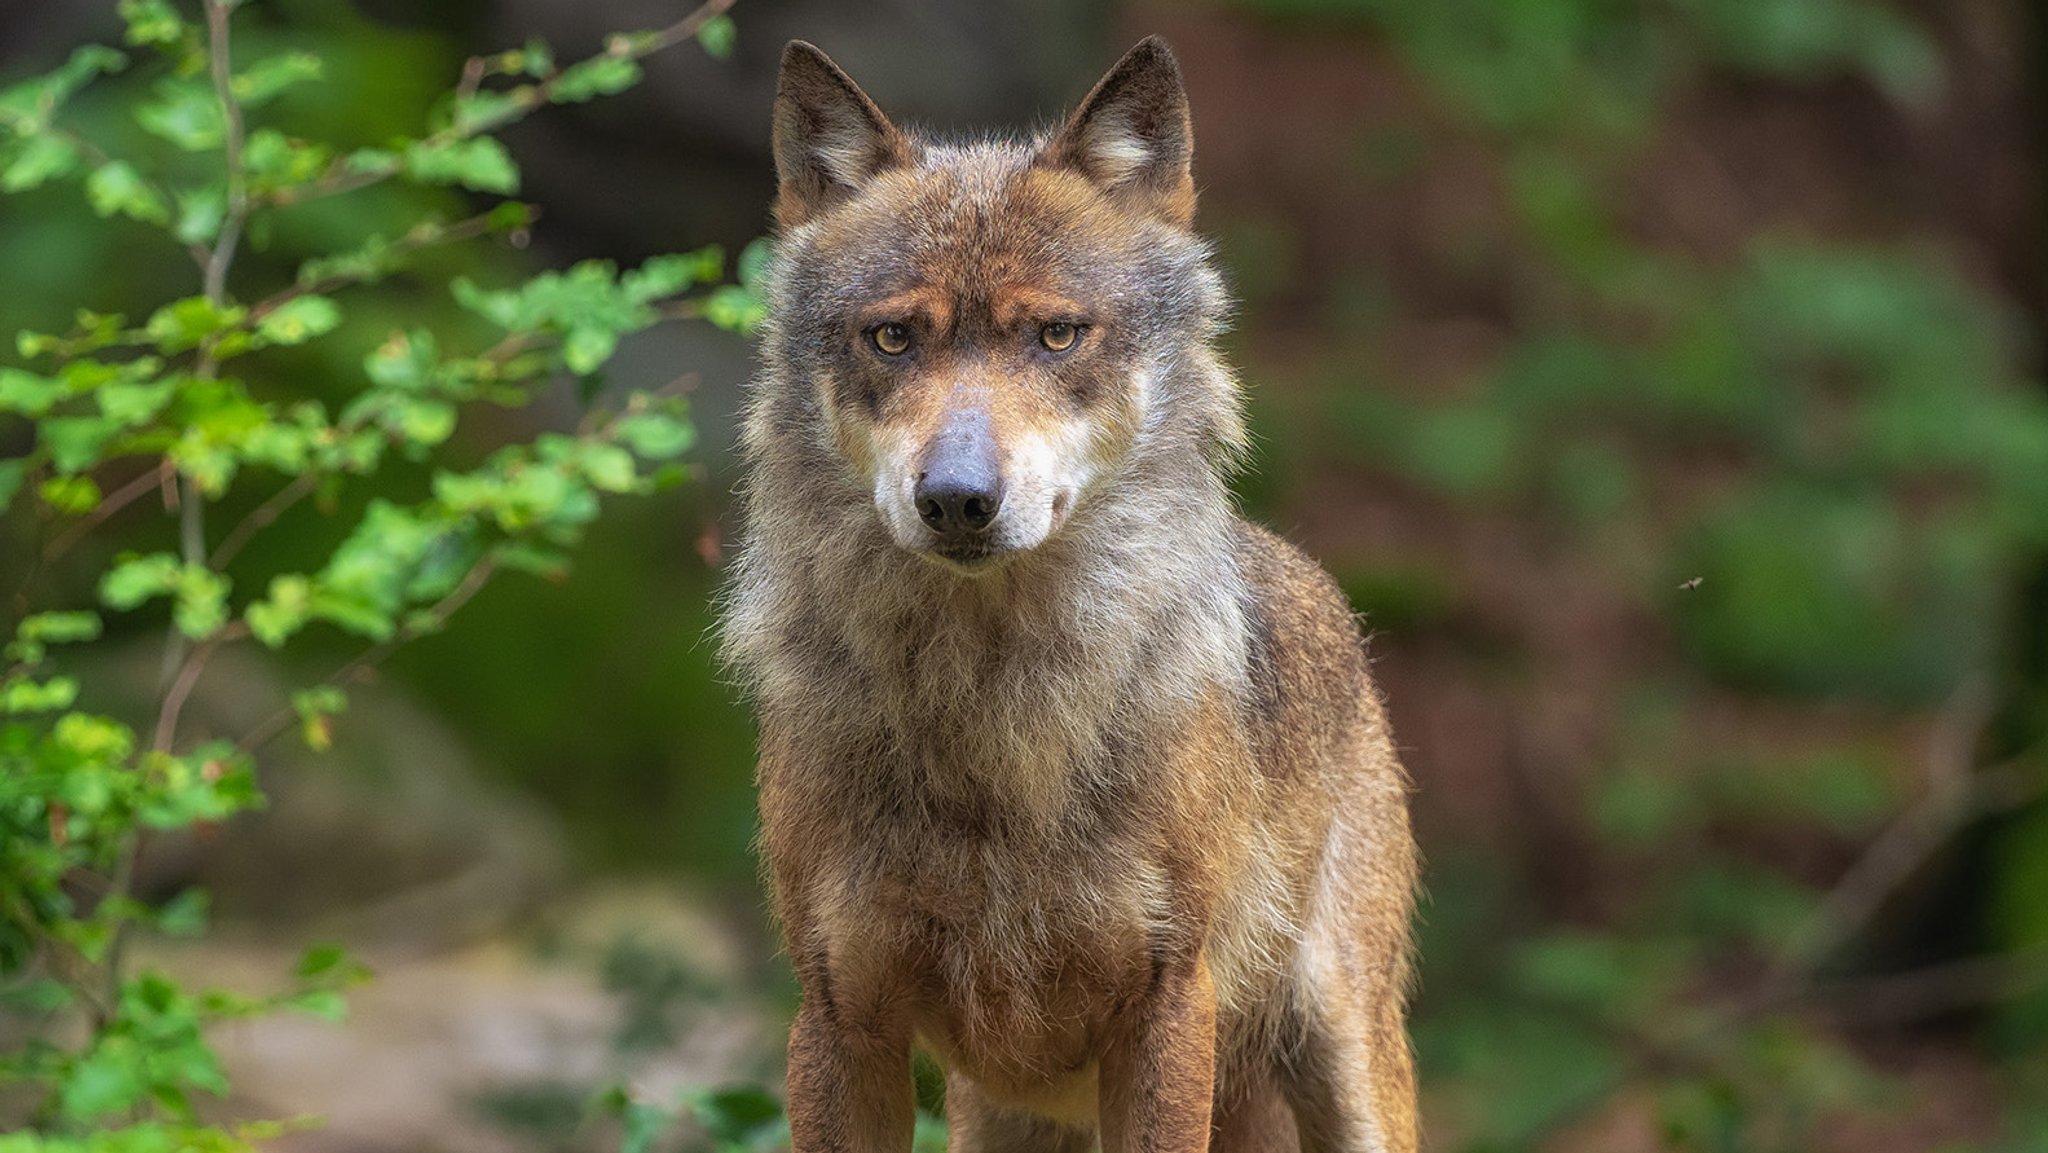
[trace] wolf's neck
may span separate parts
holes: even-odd
[[[1234,519],[1221,485],[1201,462],[1159,462],[1083,502],[1071,523],[1038,549],[983,577],[962,577],[893,546],[866,500],[849,500],[802,518],[757,502],[727,621],[728,654],[757,692],[766,723],[783,730],[777,738],[862,749],[938,789],[974,783],[1023,789],[1032,804],[1048,805],[1074,772],[1111,771],[1116,749],[1149,744],[1218,691],[1233,692],[1245,666],[1242,591],[1233,548]]]

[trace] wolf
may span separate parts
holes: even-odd
[[[802,1000],[788,1042],[787,1098],[795,1153],[909,1150],[916,1116],[911,1053],[921,1046],[943,1065],[950,1149],[965,1151],[1410,1151],[1417,1145],[1414,1084],[1404,1022],[1416,864],[1402,771],[1357,624],[1339,588],[1300,550],[1236,515],[1227,483],[1247,449],[1238,384],[1214,347],[1228,303],[1209,249],[1195,232],[1189,108],[1174,55],[1155,37],[1127,53],[1059,127],[1032,138],[947,141],[900,129],[815,46],[790,43],[773,109],[776,235],[760,373],[743,418],[742,538],[722,615],[724,653],[758,711],[760,848]]]

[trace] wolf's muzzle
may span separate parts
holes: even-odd
[[[952,413],[929,447],[913,493],[914,504],[923,523],[945,542],[985,532],[998,515],[1006,487],[988,412],[970,408]]]

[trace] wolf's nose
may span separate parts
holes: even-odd
[[[999,476],[977,469],[948,469],[941,472],[928,472],[920,476],[914,496],[919,515],[926,525],[939,534],[949,536],[981,531],[994,520],[1001,507],[1004,487]]]

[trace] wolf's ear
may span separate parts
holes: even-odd
[[[783,228],[795,227],[848,196],[884,168],[912,162],[912,146],[864,92],[815,45],[793,39],[784,51],[773,115],[772,143],[779,184],[774,214]]]
[[[1113,195],[1130,198],[1135,204],[1184,229],[1192,224],[1195,196],[1191,171],[1192,127],[1179,67],[1164,40],[1155,35],[1138,42],[1102,79],[1040,153],[1041,162],[1074,167]]]

